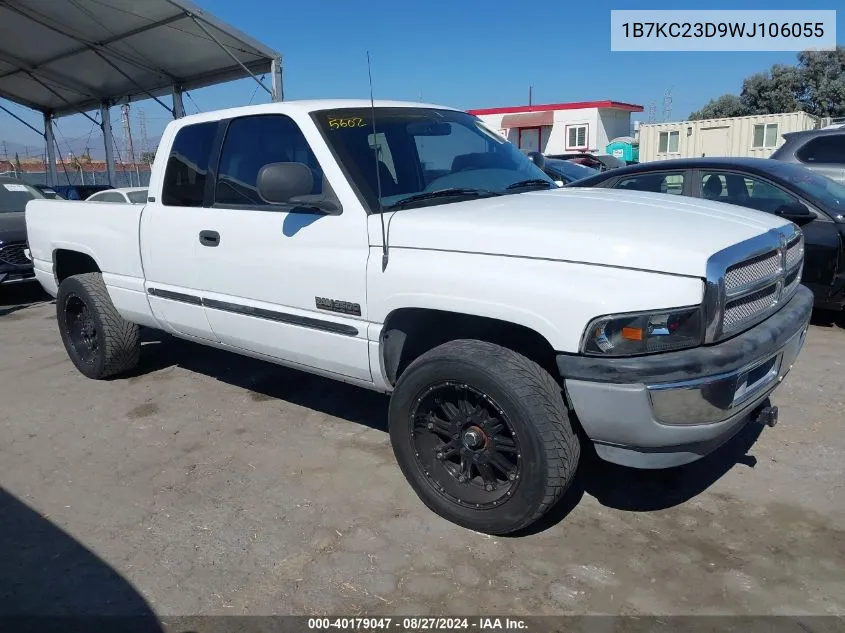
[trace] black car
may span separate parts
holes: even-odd
[[[815,293],[817,307],[838,310],[845,308],[845,186],[798,165],[769,159],[747,158],[693,158],[651,162],[615,169],[572,183],[568,187],[602,187],[698,197],[737,205],[780,216],[799,224],[805,236],[805,259],[802,282]]]
[[[25,208],[27,202],[36,198],[41,199],[45,197],[39,190],[21,181],[11,178],[0,177],[0,285],[34,280],[33,263],[25,256],[26,238]]]
[[[548,158],[544,162],[542,168],[548,176],[560,184],[568,184],[580,179],[589,177],[599,173],[597,169],[565,160]]]
[[[65,199],[52,187],[47,185],[39,184],[33,184],[32,186],[40,191],[46,198],[51,199]]]
[[[601,172],[626,166],[625,162],[609,154],[593,154],[581,152],[571,152],[562,154],[550,154],[546,155],[546,159],[555,159],[568,161],[595,169]]]
[[[52,188],[62,197],[67,200],[85,200],[92,195],[101,191],[112,189],[110,185],[60,185]]]

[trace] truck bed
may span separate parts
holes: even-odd
[[[93,259],[102,273],[110,294],[115,287],[143,293],[144,279],[139,244],[139,224],[144,205],[94,202],[82,202],[39,199],[28,203],[25,211],[28,244],[33,262],[36,276],[46,290],[54,296],[57,292],[57,273],[61,276],[61,270],[56,270],[55,263],[61,260],[62,249],[85,253]]]

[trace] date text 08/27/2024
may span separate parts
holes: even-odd
[[[525,630],[528,626],[524,620],[517,618],[487,617],[463,618],[415,617],[392,618],[388,617],[344,617],[330,618],[309,618],[307,626],[309,630],[330,630],[334,629],[356,631],[387,630],[418,631],[475,630],[482,631],[505,630]]]

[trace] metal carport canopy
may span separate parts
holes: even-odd
[[[281,58],[278,53],[184,0],[1,0],[0,5],[0,97],[42,112],[45,116],[45,136],[50,152],[52,139],[51,117],[90,111],[99,108],[105,113],[102,123],[104,136],[112,137],[108,118],[108,106],[154,97],[177,118],[184,114],[181,97],[183,91],[266,73],[272,74],[271,88],[265,87],[274,100],[282,100]],[[158,98],[173,93],[172,108]],[[112,150],[106,142],[107,161]]]

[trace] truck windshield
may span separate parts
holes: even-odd
[[[45,196],[38,190],[24,183],[23,182],[5,181],[0,181],[0,213],[7,213],[24,212],[27,202],[33,199],[43,199]]]
[[[370,212],[452,202],[487,195],[517,194],[532,189],[545,189],[556,187],[553,181],[523,153],[475,117],[463,112],[424,108],[378,107],[373,109],[367,107],[319,111],[312,115],[347,176],[360,193]]]

